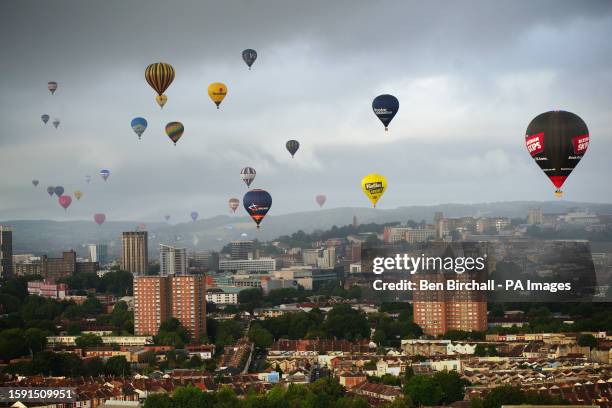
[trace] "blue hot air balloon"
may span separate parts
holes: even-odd
[[[60,186],[56,186],[54,189],[54,193],[55,193],[57,197],[61,197],[63,194],[65,190],[64,191],[64,187]]]
[[[388,126],[391,121],[399,110],[399,102],[397,98],[391,95],[385,94],[377,96],[372,103],[372,108],[375,114],[384,125],[387,132]]]
[[[147,119],[145,119],[141,117],[137,117],[131,120],[131,126],[134,132],[138,135],[138,139],[140,140],[142,135],[146,129],[148,124],[146,120]]]
[[[105,169],[101,169],[99,173],[102,178],[106,181],[110,175],[110,171]]]
[[[196,221],[199,216],[199,213],[195,211],[193,213],[192,211],[190,215],[193,221]]]
[[[272,197],[267,191],[259,189],[253,189],[246,193],[243,198],[243,206],[247,212],[255,222],[258,229],[261,222],[271,207],[272,203]]]

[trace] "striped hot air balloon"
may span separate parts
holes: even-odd
[[[293,158],[295,154],[298,150],[300,146],[300,143],[296,140],[290,140],[286,142],[286,149],[288,150],[292,157]]]
[[[256,175],[256,172],[254,168],[250,167],[245,167],[241,170],[240,174],[242,179],[246,184],[248,188],[249,187],[254,179]]]
[[[149,85],[155,90],[158,95],[157,101],[162,108],[167,98],[161,98],[164,93],[173,81],[175,77],[175,70],[170,64],[162,62],[157,62],[149,65],[145,70],[145,78]]]

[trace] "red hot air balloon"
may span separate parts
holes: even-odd
[[[97,213],[95,214],[94,215],[94,220],[98,225],[102,225],[105,221],[106,219],[106,215],[102,213]]]
[[[326,200],[326,196],[324,195],[317,195],[315,198],[316,201],[319,205],[321,207],[325,204]]]
[[[229,206],[232,213],[235,213],[240,203],[239,199],[235,198],[230,198],[229,201]]]
[[[565,111],[550,111],[539,115],[531,121],[526,131],[525,140],[526,146],[532,157],[548,177],[557,189],[555,193],[558,197],[562,194],[561,187],[587,151],[589,143],[589,132],[586,124],[578,115]]]
[[[72,202],[72,198],[68,195],[63,195],[59,197],[58,201],[61,206],[66,210],[70,206]]]

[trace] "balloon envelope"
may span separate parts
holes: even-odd
[[[166,125],[165,129],[166,133],[168,136],[173,142],[176,146],[176,144],[182,136],[184,132],[184,127],[182,123],[180,122],[171,122]]]
[[[258,229],[261,222],[268,212],[272,204],[272,197],[267,191],[259,189],[255,189],[247,192],[243,198],[243,206],[247,212],[255,222]]]
[[[158,62],[149,65],[145,70],[145,78],[149,85],[156,91],[158,95],[162,95],[170,85],[173,81],[175,76],[175,71],[173,67],[169,64],[162,62]]]
[[[324,195],[317,195],[315,198],[316,202],[318,203],[320,207],[322,207],[326,201],[326,196]]]
[[[364,177],[361,182],[362,189],[365,195],[369,198],[372,203],[373,207],[375,207],[377,202],[385,192],[387,187],[387,182],[385,177],[379,174],[373,173]]]
[[[219,82],[215,82],[210,84],[208,88],[208,94],[211,99],[216,105],[219,110],[219,106],[227,94],[227,88],[225,84]]]
[[[242,58],[249,68],[250,71],[251,67],[257,58],[257,53],[255,50],[251,49],[245,49],[242,53]]]
[[[49,122],[50,116],[48,114],[45,114],[41,115],[41,119],[45,125],[46,123],[47,125],[48,120]]]
[[[99,173],[100,175],[104,180],[105,181],[109,178],[110,174],[110,171],[106,169],[101,169]]]
[[[102,213],[97,213],[95,214],[94,215],[94,220],[98,225],[102,225],[105,221],[106,219],[106,215]]]
[[[64,186],[57,186],[56,188],[55,186],[54,192],[58,197],[62,196],[65,190],[63,187]]]
[[[240,203],[239,199],[235,198],[230,198],[229,201],[229,206],[232,212],[235,213]]]
[[[246,184],[249,187],[254,179],[256,175],[256,172],[254,168],[250,167],[246,167],[242,169],[241,170],[240,174],[242,179]]]
[[[57,129],[60,123],[61,123],[59,119],[54,119],[53,123],[52,121],[53,126]]]
[[[48,186],[46,192],[47,190],[47,193],[51,196],[53,196],[55,192],[55,187],[53,186]]]
[[[156,96],[156,101],[160,107],[161,108],[163,108],[167,102],[168,97],[164,94]]]
[[[551,111],[540,114],[531,121],[526,131],[525,141],[528,152],[557,189],[556,191],[557,197],[561,195],[561,187],[585,154],[589,145],[589,131],[584,121],[578,115],[565,111]]]
[[[169,220],[171,216],[169,215],[165,215],[164,218],[167,222]]]
[[[59,197],[58,201],[61,206],[66,210],[70,205],[72,203],[72,199],[70,196],[66,195],[63,195]]]
[[[80,200],[83,195],[83,193],[79,190],[75,191],[74,194],[75,198],[77,198],[77,200]]]
[[[199,215],[198,212],[194,212],[196,211],[193,212],[192,211],[190,215],[193,221],[196,221]]]
[[[131,120],[131,126],[133,130],[137,135],[140,140],[143,133],[146,129],[148,124],[146,120],[147,119],[145,119],[141,117],[137,117]]]
[[[40,181],[35,179],[31,181],[33,182],[32,183],[35,187],[38,186],[39,182]]]
[[[380,95],[375,98],[372,103],[372,108],[375,114],[383,124],[385,126],[385,130],[388,130],[388,126],[389,124],[396,114],[399,108],[399,101],[393,95],[383,94],[385,95]]]
[[[298,150],[300,146],[299,142],[296,140],[290,140],[286,142],[286,149],[288,150],[292,157],[294,157],[295,154]]]
[[[58,83],[54,81],[49,81],[48,84],[48,89],[53,95],[55,91],[56,91],[58,87]]]

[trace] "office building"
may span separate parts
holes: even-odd
[[[130,272],[135,275],[146,275],[148,264],[148,235],[146,231],[131,231],[122,233],[122,259],[121,268],[126,271]]]
[[[160,257],[160,276],[183,275],[187,274],[187,256],[185,248],[178,248],[161,244],[159,245]]]
[[[303,249],[302,252],[302,257],[303,263],[304,265],[317,266],[319,257],[320,257],[320,249]]]
[[[199,251],[195,252],[191,252],[188,257],[188,262],[189,268],[192,268],[206,272],[209,271],[217,271],[219,266],[219,253],[212,251]]]
[[[7,278],[13,276],[13,265],[12,242],[12,229],[9,227],[0,225],[0,278]]]
[[[211,288],[207,289],[206,296],[206,301],[214,304],[223,305],[230,305],[228,304],[237,305],[238,303],[238,293],[234,292],[227,292],[220,288]]]
[[[238,260],[219,260],[219,272],[236,272],[259,273],[263,273],[273,271],[276,269],[276,260],[271,258],[262,258],[258,259]]]
[[[66,284],[56,284],[48,282],[42,281],[29,281],[27,286],[28,294],[33,295],[37,295],[43,297],[50,298],[58,300],[64,299],[66,296],[67,287]]]
[[[161,323],[167,320],[171,317],[171,309],[170,278],[158,276],[135,276],[133,283],[134,307],[134,327],[136,335],[156,335]]]
[[[108,246],[105,244],[90,244],[89,247],[90,258],[91,262],[97,262],[101,265],[105,265],[109,263],[108,256]]]
[[[421,243],[429,241],[436,237],[436,230],[431,228],[418,228],[416,229],[410,228],[405,231],[405,241],[409,243]]]
[[[253,254],[254,246],[253,241],[234,241],[230,243],[230,248],[231,260],[246,260],[254,258]]]
[[[202,275],[184,275],[180,276],[134,276],[134,319],[135,335],[152,335],[157,334],[160,324],[172,317],[177,318],[189,332],[193,340],[199,340],[206,332],[206,277]]]

